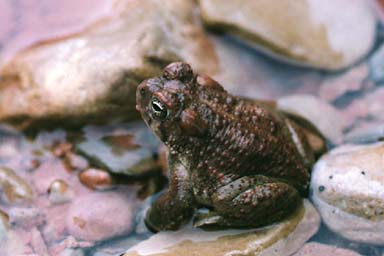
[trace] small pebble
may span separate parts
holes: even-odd
[[[79,178],[82,184],[92,189],[99,190],[104,190],[108,189],[112,187],[114,183],[113,179],[111,176],[111,174],[105,171],[100,169],[90,168],[80,173]]]
[[[28,183],[14,172],[13,170],[4,167],[0,167],[0,188],[3,192],[8,202],[13,203],[31,201],[33,194],[32,190]]]
[[[69,202],[73,197],[73,191],[65,181],[58,179],[54,181],[53,181],[50,186],[48,190],[49,199],[51,203],[57,204]]]

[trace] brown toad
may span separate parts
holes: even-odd
[[[157,199],[147,213],[146,222],[149,227],[156,230],[175,230],[192,218],[195,209],[205,207],[209,209],[209,213],[198,213],[193,224],[200,227],[229,227],[244,228],[257,227],[279,220],[294,210],[301,202],[301,196],[307,196],[310,178],[310,171],[315,159],[315,154],[324,150],[324,140],[314,127],[307,121],[296,116],[295,118],[276,109],[272,104],[261,101],[256,101],[233,96],[226,92],[220,84],[205,76],[195,75],[188,64],[177,62],[169,65],[165,68],[161,77],[145,80],[137,87],[137,110],[141,112],[142,117],[169,149],[168,156],[170,172],[170,189]],[[315,150],[311,143],[316,137],[321,146]]]

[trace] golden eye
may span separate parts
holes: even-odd
[[[166,118],[168,115],[168,111],[167,107],[158,99],[159,98],[153,97],[151,101],[151,108],[154,116],[162,120]]]

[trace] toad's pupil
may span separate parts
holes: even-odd
[[[157,116],[161,118],[165,118],[167,115],[167,110],[163,103],[161,102],[156,98],[154,98],[151,103],[152,107],[153,110],[156,115]]]

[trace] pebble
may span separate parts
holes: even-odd
[[[73,198],[74,194],[73,190],[70,187],[65,181],[58,179],[52,182],[48,190],[48,196],[51,203],[56,204],[64,203],[69,202]]]
[[[89,168],[79,174],[79,179],[81,183],[88,187],[92,189],[99,190],[104,190],[112,188],[114,182],[112,177],[111,174],[101,169]]]
[[[258,229],[240,230],[205,231],[187,226],[178,231],[173,232],[169,231],[163,231],[156,234],[133,247],[126,252],[123,256],[141,256],[160,255],[165,256],[188,255],[207,255],[211,256],[234,255],[283,256],[292,254],[300,248],[318,229],[320,222],[320,217],[310,202],[306,200],[304,203],[304,207],[300,207],[293,215],[278,223]]]
[[[344,237],[354,241],[375,244],[384,244],[384,143],[380,142],[375,144],[365,145],[344,145],[334,149],[320,159],[313,168],[311,183],[311,197],[315,205],[319,211],[325,224],[333,231]]]
[[[135,202],[132,198],[132,194],[136,194],[131,191],[130,193],[106,192],[96,192],[76,198],[71,205],[66,221],[67,229],[71,235],[76,238],[88,241],[102,241],[117,236],[129,233],[133,228],[134,222],[133,224]]]
[[[24,179],[19,176],[12,170],[8,168],[4,167],[0,167],[0,190],[2,190],[5,195],[7,201],[10,203],[27,202],[32,200],[33,196],[33,192],[30,186]]]

